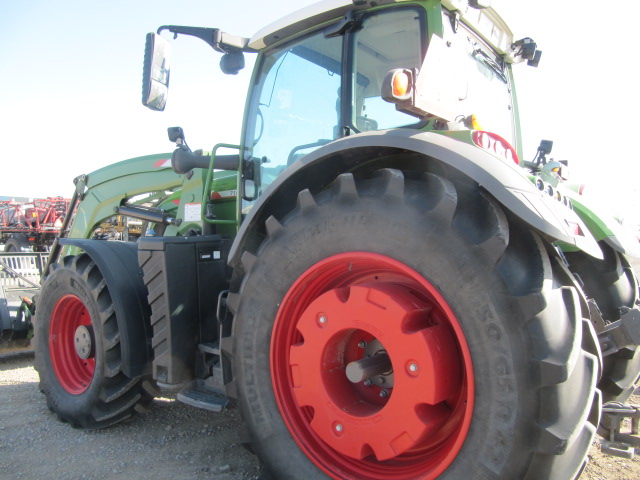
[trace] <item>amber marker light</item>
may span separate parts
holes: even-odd
[[[483,130],[483,128],[478,118],[475,114],[472,114],[470,119],[471,127],[474,130]]]
[[[388,72],[382,84],[382,98],[386,101],[398,104],[412,99],[414,84],[414,72],[409,69],[393,69]]]
[[[392,86],[393,96],[397,98],[402,99],[406,98],[410,93],[411,86],[411,82],[409,74],[404,70],[397,70],[394,75],[392,81]]]
[[[476,114],[472,114],[467,116],[462,119],[462,123],[468,128],[472,130],[484,130]]]

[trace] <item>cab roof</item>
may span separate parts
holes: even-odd
[[[372,2],[375,6],[402,2],[407,0],[381,0],[377,1],[367,0],[323,0],[291,13],[268,25],[258,31],[249,41],[248,47],[256,50],[260,50],[273,44],[284,38],[297,34],[321,24],[332,21],[345,15],[348,10],[365,10],[372,7]]]
[[[252,36],[247,45],[249,50],[259,51],[285,38],[289,38],[314,27],[337,19],[343,16],[350,10],[364,10],[378,6],[408,2],[413,0],[324,0],[303,8],[287,15],[261,29]],[[481,9],[470,7],[468,0],[442,0],[442,5],[449,10],[458,13],[461,19],[474,28],[489,43],[500,53],[510,56],[510,49],[514,39],[511,31],[504,21],[493,8],[489,7]]]

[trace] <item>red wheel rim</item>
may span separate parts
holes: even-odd
[[[411,268],[386,256],[363,252],[353,252],[333,256],[317,263],[300,276],[287,293],[279,309],[274,326],[271,344],[272,381],[278,407],[292,436],[308,457],[325,473],[336,479],[435,479],[450,465],[459,452],[468,432],[473,410],[474,387],[471,357],[462,329],[453,312],[433,285]],[[393,371],[381,371],[363,381],[346,378],[345,367],[368,363],[363,357],[387,354]]]
[[[79,329],[85,328],[87,332],[92,330],[91,317],[83,302],[76,295],[66,295],[59,300],[54,309],[50,320],[49,347],[53,369],[56,376],[62,387],[71,394],[81,394],[87,390],[93,378],[95,370],[95,356],[92,351],[86,358],[82,358],[78,353],[76,346]]]

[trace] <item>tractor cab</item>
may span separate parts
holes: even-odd
[[[251,180],[251,192],[245,191],[245,201],[252,202],[290,165],[313,151],[338,139],[364,132],[401,128],[443,132],[486,129],[501,139],[502,150],[517,158],[520,147],[516,103],[513,97],[511,64],[526,59],[536,66],[541,54],[530,39],[515,41],[510,30],[494,10],[477,4],[450,0],[417,5],[409,2],[377,2],[381,7],[371,9],[367,2],[324,2],[310,6],[259,31],[251,38],[232,36],[215,29],[164,25],[157,30],[199,37],[223,54],[220,66],[225,73],[236,74],[244,65],[244,54],[257,54],[253,83],[249,93],[240,154],[248,168],[244,176]],[[149,34],[146,53],[143,104],[150,108],[162,110],[166,101],[169,75],[169,43],[158,34]]]

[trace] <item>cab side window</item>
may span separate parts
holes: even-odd
[[[352,122],[357,131],[365,131],[392,128],[416,123],[415,117],[396,111],[395,105],[384,101],[381,97],[382,83],[388,71],[397,68],[420,68],[424,55],[424,41],[426,34],[424,26],[424,15],[418,8],[389,8],[367,16],[364,20],[361,28],[354,36],[354,59],[355,69],[353,93],[354,110]]]

